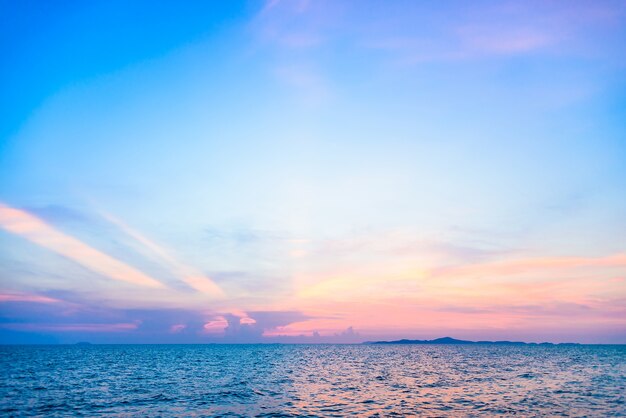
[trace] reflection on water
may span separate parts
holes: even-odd
[[[349,415],[402,416],[416,414],[428,416],[491,415],[495,414],[601,416],[626,414],[624,394],[626,390],[626,346],[522,347],[485,346],[382,346],[360,345],[208,345],[185,346],[167,345],[135,346],[112,345],[108,346],[0,346],[1,364],[0,415],[61,415],[74,414],[97,415],[274,416],[342,416]]]

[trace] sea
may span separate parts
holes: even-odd
[[[252,417],[432,416],[437,417],[494,416],[626,416],[626,346],[612,345],[542,346],[368,345],[260,345],[97,345],[1,346],[0,416],[72,416],[167,417],[171,416]]]

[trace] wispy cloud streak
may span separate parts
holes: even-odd
[[[68,332],[115,332],[132,331],[137,329],[139,325],[138,323],[116,323],[110,324],[94,323],[96,324],[88,323],[54,324],[48,324],[44,323],[40,324],[22,323],[11,324],[10,322],[6,324],[2,324],[2,328],[24,331],[45,331]]]
[[[618,254],[609,256],[596,258],[586,257],[548,257],[487,263],[466,265],[455,267],[448,267],[437,269],[431,272],[429,276],[436,277],[456,277],[477,275],[482,276],[505,275],[524,273],[530,271],[552,269],[560,269],[592,267],[626,267],[626,255],[622,254]]]
[[[142,272],[80,241],[57,230],[36,217],[25,211],[13,208],[0,204],[0,228],[24,238],[36,244],[51,250],[97,273],[114,280],[122,281],[141,286],[156,288],[163,288],[163,284]]]
[[[0,302],[21,302],[44,303],[56,303],[61,302],[57,299],[39,295],[34,295],[19,293],[0,293]]]
[[[100,215],[108,221],[116,226],[123,232],[147,249],[154,258],[165,266],[181,280],[194,289],[198,291],[214,297],[224,297],[224,293],[220,287],[212,280],[194,268],[184,264],[175,258],[163,247],[145,236],[140,232],[125,223],[111,214],[100,211]]]

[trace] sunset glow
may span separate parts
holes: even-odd
[[[359,342],[382,339],[452,337],[557,342],[626,343],[626,4],[622,1],[453,2],[272,0],[245,2],[152,2],[4,3],[3,13],[14,17],[0,26],[2,55],[0,117],[0,340],[7,343],[59,342],[168,343],[237,342]]]

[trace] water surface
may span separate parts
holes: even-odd
[[[418,414],[424,416],[523,415],[626,416],[624,393],[626,389],[626,346],[487,346],[261,345],[95,345],[91,346],[0,346],[1,366],[0,415],[81,415],[218,416],[402,416]]]

